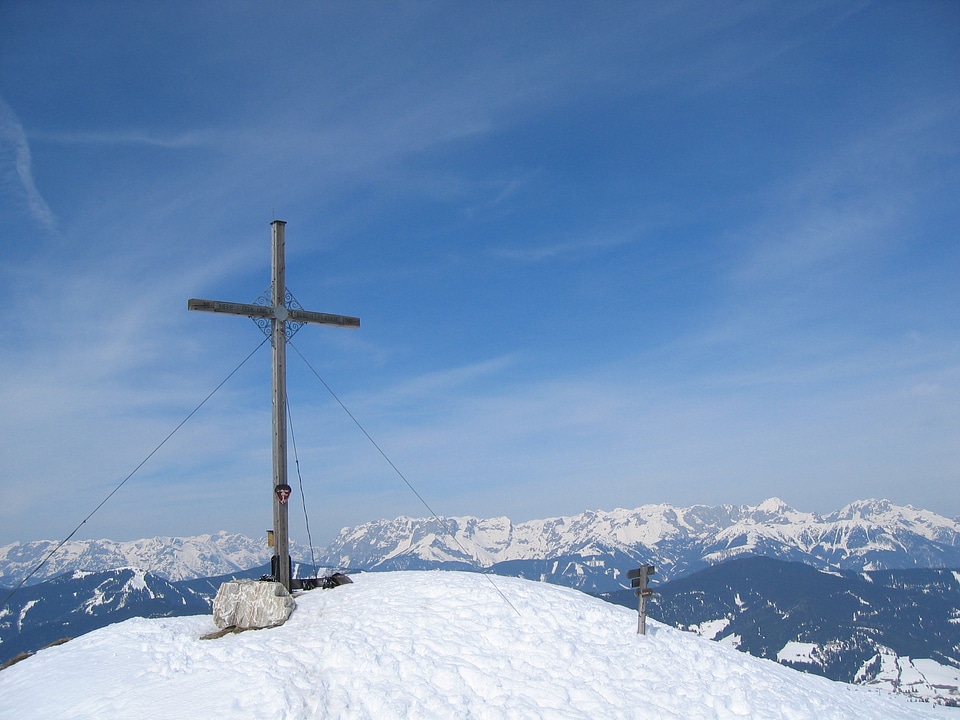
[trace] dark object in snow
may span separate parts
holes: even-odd
[[[324,589],[330,589],[347,584],[352,584],[352,580],[345,573],[337,572],[331,575],[317,578],[291,578],[291,590],[310,590],[319,588]],[[275,581],[274,575],[264,575],[259,578],[262,581]]]
[[[329,576],[318,578],[291,579],[291,583],[292,589],[312,590],[317,588],[326,589],[330,589],[347,584],[352,584],[352,580],[344,573],[337,572]]]
[[[0,670],[5,669],[36,654],[35,652],[21,652],[0,665]],[[50,643],[41,649],[45,649],[65,644],[72,639],[68,637],[65,637]]]

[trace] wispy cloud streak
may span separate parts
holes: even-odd
[[[56,218],[37,187],[33,175],[31,151],[26,134],[16,114],[4,100],[0,97],[0,146],[2,150],[0,161],[4,165],[3,170],[4,175],[13,177],[16,191],[25,201],[34,220],[48,230],[55,231],[57,227]]]

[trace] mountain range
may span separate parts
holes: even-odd
[[[625,586],[624,572],[643,563],[656,565],[661,580],[675,579],[729,559],[749,555],[760,555],[808,564],[819,569],[870,570],[922,567],[960,567],[960,522],[912,506],[897,506],[885,500],[860,500],[826,516],[796,510],[774,497],[756,506],[729,505],[680,508],[666,504],[647,505],[631,510],[589,511],[579,515],[516,523],[507,518],[479,519],[473,517],[383,520],[343,529],[317,561],[326,566],[360,568],[367,570],[421,569],[477,569],[569,586],[593,593],[612,592]]]
[[[481,570],[561,584],[594,593],[613,592],[625,586],[623,572],[640,564],[655,564],[661,580],[675,579],[734,557],[760,555],[808,564],[819,569],[868,570],[934,567],[960,567],[960,522],[929,511],[878,500],[858,501],[827,515],[797,511],[775,497],[755,506],[736,505],[677,507],[665,504],[645,505],[632,510],[590,511],[574,516],[515,522],[505,517],[486,519],[468,517],[379,520],[344,529],[317,557],[319,566],[352,570],[437,569]],[[29,581],[36,583],[76,569],[92,572],[123,567],[139,567],[169,581],[216,576],[248,569],[269,562],[269,550],[263,541],[225,532],[184,538],[163,537],[127,542],[96,540],[67,542]],[[13,586],[34,569],[57,544],[50,540],[0,546],[0,585]],[[305,557],[304,549],[291,542],[291,555]]]
[[[190,537],[157,537],[126,542],[106,540],[67,541],[26,583],[35,584],[74,570],[94,572],[125,567],[133,567],[149,570],[152,574],[170,581],[213,576],[243,570],[269,562],[270,554],[264,541],[222,531],[217,533]],[[0,547],[0,585],[14,586],[37,567],[59,543],[49,540],[14,543]]]

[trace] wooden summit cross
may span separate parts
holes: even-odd
[[[287,503],[290,493],[290,487],[287,482],[286,375],[286,343],[303,324],[309,323],[351,328],[359,328],[360,318],[304,310],[286,289],[284,252],[285,238],[285,221],[274,220],[272,224],[272,281],[270,289],[253,304],[194,299],[188,300],[188,309],[245,316],[252,318],[271,340],[272,350],[273,505],[273,526],[275,553],[273,560],[273,576],[289,591],[291,587]]]

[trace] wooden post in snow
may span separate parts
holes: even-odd
[[[647,583],[648,577],[656,572],[655,566],[651,565],[643,565],[640,568],[628,571],[627,578],[631,581],[631,585],[635,590],[635,594],[639,597],[638,614],[638,634],[646,634],[646,607],[647,599],[654,594],[654,590],[647,587]]]

